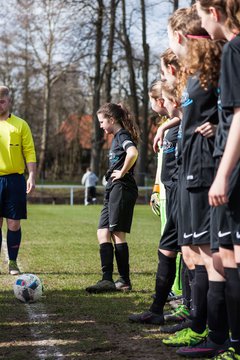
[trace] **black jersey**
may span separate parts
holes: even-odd
[[[161,182],[166,186],[171,186],[172,182],[172,181],[177,180],[177,167],[176,156],[175,156],[178,134],[178,132],[179,126],[175,126],[171,128],[170,128],[166,134],[163,141],[163,152],[162,161],[161,178]]]
[[[224,151],[227,139],[228,134],[231,124],[235,107],[240,107],[240,36],[238,35],[232,40],[224,45],[221,62],[221,69],[219,85],[220,89],[219,100],[219,124],[216,135],[214,156],[218,157],[222,156]]]
[[[182,120],[179,125],[177,139],[176,149],[175,153],[177,164],[178,166],[182,165]]]
[[[213,179],[214,165],[213,153],[214,149],[214,138],[207,138],[198,133],[194,133],[197,127],[207,122],[214,124],[218,124],[217,90],[210,85],[207,90],[202,87],[197,76],[193,76],[188,79],[186,90],[183,94],[183,99],[182,108],[183,112],[182,127],[182,143],[183,147],[182,152],[182,156],[183,170],[185,175],[187,188],[208,187],[211,185]]]
[[[108,180],[114,170],[121,170],[124,164],[126,156],[126,152],[128,148],[132,146],[136,146],[134,143],[130,134],[127,130],[123,129],[120,129],[115,135],[113,139],[109,153],[109,169],[107,172],[106,176],[106,180]],[[132,167],[124,177],[124,178],[133,175],[133,171],[135,166],[135,163]]]

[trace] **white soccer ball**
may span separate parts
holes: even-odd
[[[32,274],[21,274],[15,281],[13,287],[15,297],[22,302],[26,303],[30,303],[38,301],[41,297],[43,292],[43,288],[42,284],[40,280],[36,275]]]

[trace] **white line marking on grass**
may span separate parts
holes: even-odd
[[[40,359],[45,359],[51,356],[55,359],[64,359],[64,355],[60,351],[56,344],[59,340],[49,339],[44,338],[53,332],[51,326],[47,322],[49,321],[49,317],[46,311],[46,309],[43,303],[38,302],[36,303],[28,304],[24,304],[28,317],[30,325],[31,336],[35,339],[37,357]],[[2,246],[4,261],[8,262],[8,254],[6,238],[3,238]],[[20,266],[22,264],[18,262]]]

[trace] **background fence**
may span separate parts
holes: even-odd
[[[71,205],[78,204],[84,204],[84,197],[85,187],[80,185],[37,185],[34,192],[28,196],[28,202],[34,204],[67,204]],[[150,198],[152,191],[152,186],[146,186],[144,187],[138,187],[139,191],[139,195],[137,200],[137,204],[149,204]],[[104,186],[97,186],[97,203],[99,204],[103,203]]]

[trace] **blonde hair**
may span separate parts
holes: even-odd
[[[181,32],[184,36],[188,35],[203,36],[208,36],[208,34],[206,30],[201,27],[201,20],[198,15],[196,8],[195,4],[188,8],[181,8],[177,10],[169,17],[168,22],[169,26],[171,27],[172,31],[181,31]]]
[[[166,82],[166,81],[162,83],[162,95],[163,93],[166,97],[168,99],[174,103],[180,105],[180,98],[178,94],[177,88],[170,85]]]
[[[0,98],[7,97],[9,97],[9,88],[5,86],[0,86]]]
[[[169,48],[168,47],[160,56],[160,60],[161,58],[163,62],[166,67],[169,65],[170,65],[174,66],[176,70],[179,70],[180,66],[178,59],[174,52]]]
[[[175,11],[169,20],[169,24],[173,31],[181,31],[182,34],[188,38],[187,47],[187,53],[184,59],[184,64],[187,64],[187,68],[182,72],[178,78],[177,91],[179,97],[183,90],[186,85],[188,77],[198,73],[200,84],[204,89],[207,89],[209,85],[216,86],[219,77],[221,53],[223,44],[223,42],[211,40],[206,30],[201,27],[201,20],[197,13],[196,5],[194,5],[189,8],[179,9]]]
[[[149,94],[152,98],[157,99],[162,98],[162,81],[160,80],[154,80],[151,84],[149,90]]]
[[[128,110],[123,104],[119,103],[120,104],[112,103],[105,103],[105,104],[101,106],[97,112],[97,114],[101,114],[106,118],[108,119],[113,118],[125,129],[131,134],[133,141],[137,144],[139,140],[140,134],[139,129],[135,121],[132,116]]]

